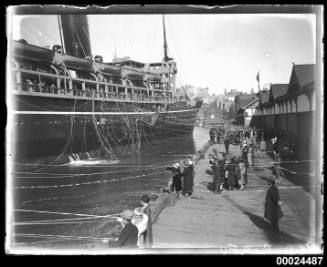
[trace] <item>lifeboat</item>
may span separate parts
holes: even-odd
[[[121,70],[120,68],[109,64],[110,63],[105,63],[93,62],[93,68],[94,72],[109,76],[120,76],[121,72]]]
[[[122,66],[121,69],[121,76],[124,78],[135,80],[143,80],[143,78],[145,74],[143,70],[138,68],[127,66]]]
[[[93,68],[93,61],[90,59],[85,59],[68,55],[60,53],[61,52],[55,52],[54,61],[55,64],[60,65],[65,65],[67,69],[78,70],[82,70],[91,72]]]
[[[46,48],[36,46],[28,44],[25,40],[21,40],[19,41],[14,41],[12,47],[13,56],[34,61],[36,61],[50,63],[52,62],[54,57],[55,53],[53,50]]]

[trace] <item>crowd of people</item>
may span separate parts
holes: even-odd
[[[236,189],[243,190],[248,182],[248,170],[251,164],[253,168],[255,165],[255,154],[258,148],[257,143],[257,133],[255,128],[241,129],[234,128],[228,129],[224,127],[221,127],[217,130],[211,129],[209,135],[212,143],[224,143],[225,152],[222,152],[222,158],[219,157],[217,152],[209,155],[209,163],[211,167],[213,176],[214,192],[218,194],[224,189],[228,190],[232,190]],[[240,145],[240,155],[230,155],[229,148],[231,143]]]
[[[214,192],[218,194],[223,190],[231,190],[236,189],[243,190],[248,183],[248,170],[251,162],[253,168],[255,165],[255,155],[258,148],[257,141],[257,132],[255,128],[247,128],[249,129],[236,130],[237,132],[224,129],[216,131],[212,130],[210,133],[210,139],[212,143],[224,143],[225,149],[222,158],[218,158],[218,154],[214,149],[215,155],[209,154],[209,161],[212,171],[214,188]],[[265,210],[264,217],[271,222],[272,233],[279,234],[279,219],[284,216],[281,208],[282,202],[281,202],[277,185],[281,182],[280,178],[284,176],[282,169],[280,165],[281,160],[280,153],[280,141],[276,136],[271,139],[273,156],[274,160],[272,171],[274,178],[269,180],[270,186],[267,192],[265,206]],[[230,155],[229,148],[231,136],[236,137],[240,147],[240,156]]]
[[[212,172],[214,193],[219,194],[224,190],[242,190],[248,185],[248,170],[251,162],[253,168],[255,165],[255,154],[258,148],[257,143],[257,134],[255,128],[226,130],[225,128],[219,130],[217,135],[213,139],[211,131],[210,140],[214,143],[224,143],[225,148],[225,152],[220,152],[223,156],[219,156],[217,151],[213,149],[213,154],[209,154],[209,162]],[[118,238],[109,242],[109,247],[139,248],[137,247],[151,248],[153,243],[152,231],[151,212],[149,205],[150,198],[145,194],[141,200],[142,206],[133,210],[125,210],[118,219],[122,226],[122,230]],[[271,226],[274,233],[279,233],[279,228],[278,221],[283,215],[279,193],[277,185],[283,175],[282,168],[280,167],[279,144],[277,137],[271,139],[275,161],[272,168],[275,178],[270,181],[270,186],[267,192],[264,217],[271,222]],[[177,199],[180,199],[183,195],[186,199],[193,194],[194,178],[195,173],[194,168],[194,164],[192,160],[186,160],[188,161],[176,163],[166,169],[172,172],[172,180],[169,187],[169,192],[175,192]],[[240,146],[240,153],[238,156],[230,154],[229,147],[232,138],[236,138]]]

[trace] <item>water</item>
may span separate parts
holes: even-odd
[[[208,129],[195,127],[192,136],[182,136],[161,141],[146,147],[137,155],[131,155],[115,161],[104,158],[92,158],[80,160],[75,154],[70,158],[71,162],[67,164],[43,168],[39,171],[21,172],[14,172],[14,192],[13,196],[14,204],[14,222],[21,224],[14,227],[16,244],[46,247],[52,247],[60,241],[50,236],[46,239],[37,235],[64,235],[86,237],[94,236],[103,237],[110,236],[111,228],[117,224],[114,218],[83,219],[83,217],[46,212],[72,213],[76,214],[99,215],[117,214],[125,209],[133,209],[139,206],[142,194],[159,194],[161,188],[167,186],[170,175],[165,168],[181,160],[192,158],[197,151],[202,148],[208,140]],[[45,221],[40,224],[25,224],[30,221],[42,221],[40,220],[52,220],[49,224]],[[80,218],[79,221],[71,222],[58,221],[59,219]],[[25,234],[35,234],[36,236],[26,238]],[[47,213],[38,213],[29,211],[44,211]],[[73,241],[67,242],[73,247]]]

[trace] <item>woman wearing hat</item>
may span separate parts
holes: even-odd
[[[279,226],[278,222],[281,217],[283,217],[283,213],[280,206],[281,204],[280,197],[278,189],[276,185],[277,181],[277,179],[273,179],[271,180],[270,181],[271,185],[268,190],[267,193],[266,197],[265,210],[264,217],[267,219],[271,222],[271,226],[273,233],[279,233]]]
[[[183,179],[183,187],[182,192],[184,196],[188,197],[193,194],[194,176],[194,165],[192,161],[190,160],[188,160],[185,164],[186,166],[183,171],[182,173]]]
[[[180,192],[182,189],[182,175],[179,164],[177,163],[176,163],[172,166],[174,167],[173,174],[173,178],[171,188],[172,192],[175,191],[177,195],[177,199],[181,198],[180,197]]]
[[[118,239],[114,241],[109,241],[109,247],[116,248],[118,247],[123,248],[136,248],[138,247],[137,242],[138,244],[138,229],[132,222],[133,217],[136,215],[133,211],[129,210],[125,210],[121,215],[118,221],[122,223],[123,227],[123,228]]]

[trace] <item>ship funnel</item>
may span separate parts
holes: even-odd
[[[65,49],[65,53],[69,55],[84,58],[92,55],[88,21],[86,15],[80,15],[73,14],[75,15],[60,15],[60,19],[61,23],[60,24],[62,32],[63,40],[63,45]]]

